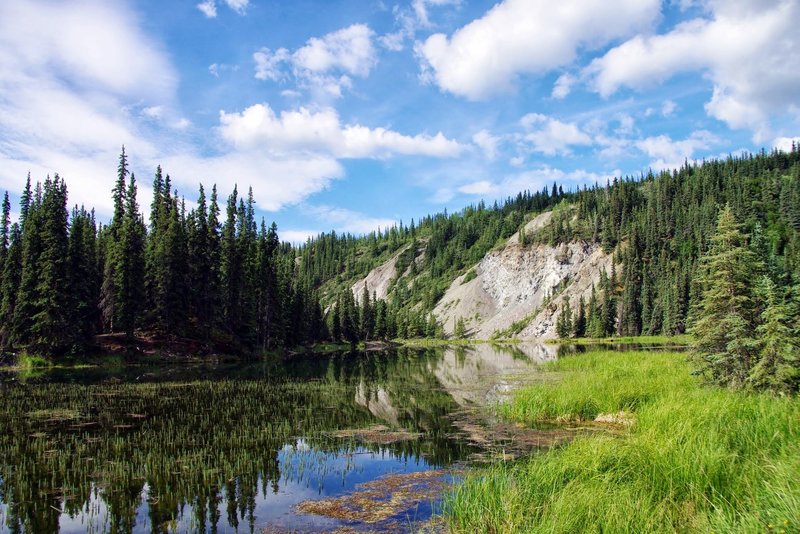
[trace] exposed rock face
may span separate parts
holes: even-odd
[[[388,296],[389,288],[393,279],[397,278],[397,264],[399,257],[409,249],[411,244],[402,248],[386,262],[372,270],[367,276],[361,279],[351,286],[356,303],[360,305],[363,294],[364,283],[366,283],[370,295],[374,294],[377,299],[386,300]],[[418,267],[424,263],[427,240],[421,240],[418,244],[414,260]],[[410,266],[401,274],[406,275],[410,271]]]
[[[611,273],[612,258],[597,245],[581,241],[552,247],[545,245],[520,245],[519,232],[510,237],[502,249],[490,251],[474,268],[477,277],[465,283],[466,274],[456,278],[434,309],[434,314],[443,325],[445,333],[452,334],[459,317],[464,319],[469,337],[486,340],[498,332],[507,331],[515,322],[517,327],[505,334],[525,339],[556,337],[555,324],[561,308],[563,296],[567,298],[574,309],[582,296],[588,302],[593,284],[598,286],[601,270]],[[386,299],[391,281],[397,276],[396,263],[403,249],[385,263],[372,271],[363,279],[351,286],[356,299],[360,301],[364,285],[380,299]],[[533,235],[546,226],[553,213],[545,211],[526,224],[526,235]],[[418,263],[424,255],[424,242],[417,254]]]
[[[364,278],[355,283],[351,288],[356,301],[360,306],[363,292],[365,282],[370,295],[374,293],[377,299],[385,300],[388,295],[388,291],[391,281],[397,276],[396,265],[399,257],[408,247],[404,247],[390,259],[388,261],[374,269]]]
[[[599,246],[581,242],[552,246],[540,245],[524,247],[512,242],[502,250],[490,252],[475,268],[478,277],[464,284],[463,277],[456,279],[433,311],[444,325],[446,334],[452,333],[458,318],[465,318],[468,333],[471,337],[483,339],[491,337],[495,332],[507,329],[515,322],[531,317],[530,321],[516,336],[523,338],[555,338],[555,323],[563,296],[567,296],[574,307],[581,295],[588,300],[593,282],[598,284],[601,268],[611,269],[611,257],[603,253]],[[560,287],[567,287],[547,304],[547,299]]]

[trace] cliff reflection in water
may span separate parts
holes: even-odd
[[[499,349],[481,345],[459,349],[401,350],[362,354],[314,355],[276,364],[117,370],[113,373],[60,371],[23,382],[13,375],[3,375],[0,405],[0,531],[19,532],[228,530],[246,526],[250,530],[269,525],[285,528],[328,529],[338,525],[335,520],[289,512],[294,504],[306,499],[342,494],[383,474],[452,466],[473,454],[476,448],[455,438],[449,414],[467,405],[479,405],[493,400],[508,387],[504,374],[529,369],[533,362],[554,357],[549,347],[523,345]],[[370,428],[379,425],[408,433],[411,438],[376,442],[363,433],[341,430]]]

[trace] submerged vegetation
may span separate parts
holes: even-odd
[[[579,423],[609,421],[612,431],[580,436],[564,447],[512,464],[499,464],[472,475],[452,492],[444,510],[449,525],[455,532],[647,532],[688,531],[725,532],[789,532],[800,528],[800,485],[795,474],[800,471],[800,401],[795,397],[782,397],[701,386],[682,353],[598,351],[564,358],[547,366],[558,378],[522,390],[502,412],[507,418],[531,426],[553,421]],[[616,420],[602,415],[617,414]],[[618,424],[628,419],[632,424]]]
[[[399,472],[447,466],[471,453],[474,448],[452,441],[450,421],[445,416],[459,407],[429,371],[442,357],[441,351],[401,352],[394,354],[334,355],[327,361],[316,358],[295,361],[292,370],[261,364],[235,368],[221,379],[198,378],[214,374],[214,369],[138,369],[128,378],[105,377],[85,384],[73,382],[74,373],[63,382],[49,382],[45,377],[23,385],[16,380],[3,382],[0,391],[0,530],[15,532],[56,532],[64,514],[80,518],[98,531],[193,531],[218,528],[222,531],[248,526],[252,530],[268,519],[256,512],[257,504],[274,500],[279,508],[284,494],[301,487],[297,501],[310,497],[306,488],[341,493],[350,472],[356,481],[363,480],[360,471],[386,459],[386,470]],[[374,459],[364,463],[356,457],[360,454]]]

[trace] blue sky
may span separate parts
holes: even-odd
[[[119,148],[124,143],[140,185],[139,205],[148,207],[153,169],[160,163],[189,202],[197,197],[197,183],[217,184],[223,199],[237,183],[241,191],[252,185],[260,214],[277,222],[282,237],[294,241],[330,229],[359,233],[484,199],[488,202],[557,181],[567,188],[730,153],[787,146],[800,135],[800,4],[794,0],[505,0],[499,3],[462,0],[269,1],[265,0],[73,0],[5,0],[0,3],[0,186],[17,198],[29,170],[35,180],[58,171],[68,182],[71,202],[95,206],[101,219],[107,218]]]

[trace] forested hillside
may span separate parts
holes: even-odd
[[[610,293],[613,318],[592,334],[602,335],[617,332],[623,335],[656,334],[676,334],[685,332],[692,307],[700,299],[702,267],[698,261],[709,248],[716,230],[720,211],[726,204],[748,238],[749,246],[764,265],[756,274],[767,274],[783,293],[800,282],[800,152],[796,146],[790,153],[761,154],[710,161],[657,175],[649,174],[641,180],[616,180],[608,187],[580,191],[576,198],[577,215],[564,209],[555,211],[550,230],[540,237],[555,242],[583,239],[601,243],[606,250],[615,252],[622,275],[601,289]]]
[[[124,333],[131,339],[136,331],[191,338],[246,352],[329,339],[350,340],[441,335],[442,329],[431,311],[454,279],[471,268],[541,211],[554,211],[547,226],[531,235],[521,232],[519,246],[584,241],[598,244],[616,256],[615,268],[604,275],[591,300],[570,311],[569,325],[559,325],[563,335],[675,334],[687,331],[703,298],[706,267],[701,259],[711,250],[720,212],[726,205],[749,250],[761,261],[754,266],[753,279],[765,276],[772,284],[772,297],[793,315],[800,272],[800,148],[789,151],[730,157],[636,178],[630,177],[567,193],[557,184],[488,206],[481,202],[454,214],[442,213],[361,236],[326,232],[298,247],[280,243],[276,225],[256,220],[253,191],[243,196],[235,188],[222,203],[214,186],[208,198],[202,185],[191,210],[160,169],[156,169],[147,226],[137,199],[135,177],[128,172],[127,156],[123,149],[113,190],[114,214],[106,226],[87,207],[68,208],[66,183],[57,176],[33,185],[29,179],[21,197],[19,221],[12,223],[8,193],[4,199],[0,243],[0,336],[2,347],[57,355],[84,350],[98,333]],[[396,255],[396,273],[385,300],[366,292],[355,300],[351,287],[372,269]]]

